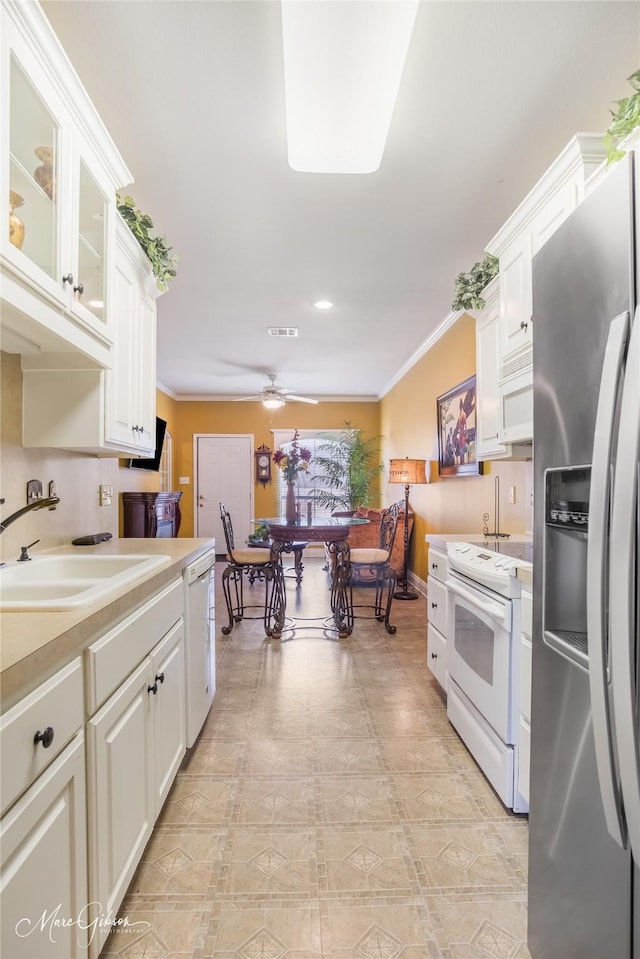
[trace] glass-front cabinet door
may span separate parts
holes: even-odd
[[[9,190],[8,245],[3,244],[6,254],[16,266],[62,302],[65,296],[61,273],[61,205],[65,200],[65,186],[60,177],[63,144],[61,119],[35,86],[16,56],[12,55],[10,61],[8,186]]]
[[[75,218],[72,241],[75,245],[75,264],[76,280],[73,285],[72,311],[111,341],[108,304],[109,295],[108,266],[111,255],[111,221],[115,200],[108,182],[103,182],[99,167],[88,147],[78,139],[75,172],[77,179],[77,192],[75,206]]]
[[[4,206],[4,225],[0,231],[0,324],[20,349],[39,348],[45,352],[79,351],[98,365],[109,369],[113,362],[113,279],[117,189],[133,179],[109,134],[73,70],[39,3],[2,2],[0,6],[0,185]]]

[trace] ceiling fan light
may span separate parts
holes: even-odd
[[[285,401],[282,399],[274,397],[262,400],[263,405],[266,409],[273,410],[277,409],[285,405]]]
[[[286,114],[289,165],[298,172],[358,174],[374,172],[380,165],[418,7],[418,0],[377,0],[373,2],[344,2],[281,0]]]

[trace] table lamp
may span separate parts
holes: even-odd
[[[427,461],[423,459],[407,459],[391,459],[389,466],[389,483],[396,484],[403,484],[405,488],[404,521],[404,543],[403,574],[401,586],[394,594],[394,598],[402,600],[414,600],[418,598],[418,593],[408,587],[408,566],[409,532],[408,518],[409,504],[409,489],[411,485],[427,483],[426,467]]]

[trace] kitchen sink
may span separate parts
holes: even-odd
[[[57,555],[37,556],[26,562],[13,562],[0,570],[0,611],[64,611],[89,606],[127,585],[135,583],[140,578],[169,565],[170,557],[165,555],[129,554],[104,556],[98,555],[77,556],[73,555]]]

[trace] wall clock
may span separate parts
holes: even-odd
[[[271,470],[271,450],[267,447],[263,445],[255,450],[256,481],[265,484],[269,483],[272,479]]]

